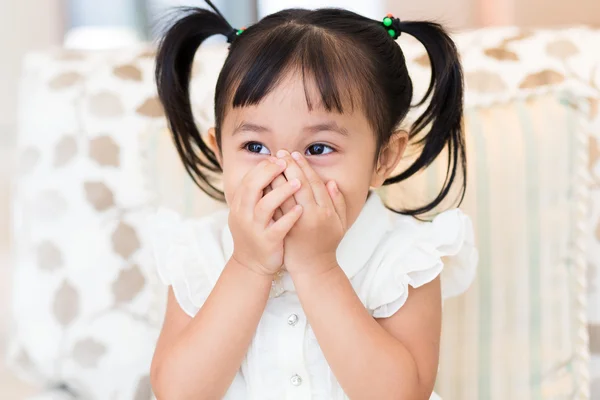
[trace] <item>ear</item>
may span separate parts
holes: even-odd
[[[380,187],[387,178],[393,173],[400,161],[409,141],[408,134],[406,131],[399,130],[394,132],[386,146],[381,150],[377,161],[377,165],[373,173],[371,183],[371,187],[376,188]]]
[[[213,152],[217,158],[218,162],[222,167],[222,159],[221,154],[216,137],[216,131],[214,127],[210,127],[212,128],[209,128],[205,137],[205,141],[207,145]]]

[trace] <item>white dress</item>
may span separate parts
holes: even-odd
[[[443,299],[457,295],[466,290],[474,278],[478,256],[475,246],[471,221],[461,210],[455,209],[438,214],[432,222],[421,222],[411,217],[397,214],[387,209],[376,192],[371,192],[363,209],[344,237],[337,250],[337,259],[367,310],[376,318],[390,317],[407,301],[408,286],[418,287],[429,282],[441,273]],[[246,356],[224,399],[240,400],[301,399],[339,400],[348,399],[328,365],[298,299],[293,282],[286,271],[274,284],[266,307]],[[164,285],[172,285],[176,299],[184,312],[193,317],[204,303],[233,251],[233,241],[227,224],[228,210],[222,210],[200,219],[183,219],[171,209],[160,207],[148,220],[153,243],[152,247],[158,273]],[[434,393],[432,399],[440,398]]]

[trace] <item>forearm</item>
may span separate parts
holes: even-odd
[[[368,312],[354,291],[350,282],[340,267],[336,266],[328,272],[320,275],[296,273],[293,277],[294,283],[303,308],[314,331],[326,359],[338,381],[348,396],[353,399],[421,399],[429,397],[420,390],[417,367],[412,356],[405,346],[382,328]]]
[[[163,396],[167,399],[219,399],[223,397],[238,370],[250,344],[266,304],[271,284],[271,278],[252,272],[232,258],[227,264],[208,298],[203,306],[166,352],[164,357],[160,362],[160,371],[159,385],[169,392]]]

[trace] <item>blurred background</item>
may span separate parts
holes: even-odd
[[[162,0],[0,0],[0,253],[0,358],[4,357],[10,291],[9,250],[10,245],[9,218],[11,184],[17,117],[16,97],[23,57],[27,52],[54,47],[66,47],[74,49],[107,49],[155,40],[160,18],[168,7],[179,5],[204,5],[204,1]],[[572,0],[568,1],[548,0],[429,0],[412,1],[406,0],[335,1],[319,0],[301,1],[279,0],[215,0],[214,2],[234,25],[239,27],[250,24],[266,14],[292,6],[308,7],[339,6],[354,10],[377,20],[389,11],[402,19],[432,19],[440,21],[454,31],[460,31],[490,26],[513,25],[524,27],[544,27],[585,24],[595,26],[600,26],[600,0]],[[11,388],[9,393],[0,394],[1,399],[23,399],[32,389],[19,383],[0,362],[0,387]]]

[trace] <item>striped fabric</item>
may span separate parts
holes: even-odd
[[[589,355],[585,346],[578,346],[578,334],[586,325],[577,312],[576,291],[585,292],[576,283],[576,263],[584,257],[584,249],[575,246],[581,235],[577,228],[577,222],[585,224],[585,215],[577,212],[577,207],[585,198],[585,180],[577,180],[577,172],[586,169],[586,141],[583,126],[584,115],[567,93],[550,93],[515,99],[483,107],[473,107],[466,110],[465,122],[468,150],[468,190],[462,209],[473,218],[480,255],[477,281],[464,296],[451,299],[445,303],[441,361],[436,390],[446,399],[560,399],[585,398],[587,390],[580,385],[584,364]],[[431,197],[444,174],[444,162],[437,162],[435,166],[402,187],[386,188],[385,195],[390,205],[407,208]]]

